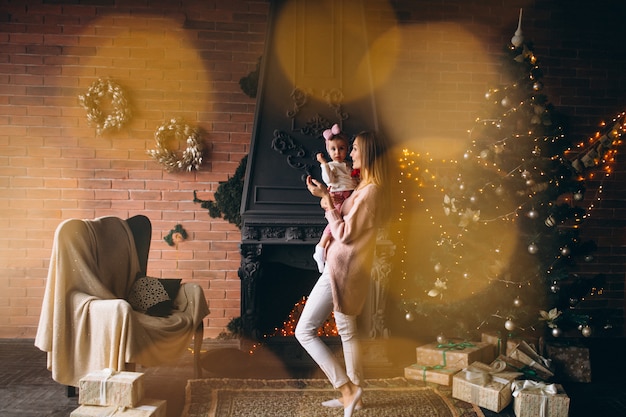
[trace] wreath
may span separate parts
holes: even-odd
[[[89,88],[86,94],[78,96],[80,103],[87,111],[87,118],[90,125],[95,125],[98,136],[106,131],[113,129],[119,129],[130,120],[131,113],[125,93],[121,86],[110,79],[97,79]],[[103,104],[110,104],[111,109],[108,113],[103,110]]]
[[[149,150],[148,154],[163,166],[169,172],[200,170],[199,169],[203,161],[203,147],[197,129],[190,126],[180,119],[174,118],[158,127],[155,133],[155,137],[157,148],[153,150]],[[173,140],[180,141],[185,139],[187,147],[182,151],[174,151],[168,148],[168,143]]]

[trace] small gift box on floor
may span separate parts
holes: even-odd
[[[109,417],[113,416],[118,417],[166,417],[166,400],[149,399],[145,399],[136,407],[131,408],[115,406],[81,405],[70,414],[70,417]]]
[[[540,382],[525,380],[513,381],[514,412],[516,417],[568,417],[570,400],[560,384],[547,384]]]
[[[492,332],[486,332],[481,334],[481,341],[485,343],[493,345],[495,349],[495,355],[496,357],[500,355],[505,353],[507,344],[507,336],[502,334],[500,331],[494,331]]]
[[[543,380],[548,380],[555,376],[551,368],[551,364],[549,360],[539,355],[529,344],[523,341],[514,349],[508,355],[508,356],[528,366],[534,370],[539,378]]]
[[[501,362],[495,363],[491,366],[479,362],[475,362],[465,369],[456,374],[453,378],[452,397],[467,402],[472,403],[497,413],[504,409],[512,401],[512,393],[511,386],[512,382],[521,375],[520,373],[504,371],[505,364]]]
[[[110,369],[103,370],[89,373],[79,381],[79,398],[78,403],[84,405],[110,406],[135,407],[139,405],[144,396],[143,373],[133,372],[117,372]]]
[[[573,344],[551,342],[546,344],[546,355],[552,362],[556,374],[560,380],[578,382],[591,382],[592,378],[590,355],[590,350],[586,347]]]
[[[453,376],[461,370],[460,368],[444,368],[440,366],[427,366],[416,364],[414,364],[404,368],[404,374],[406,379],[418,380],[419,381],[436,383],[440,385],[451,386]]]
[[[435,366],[440,365],[446,368],[454,369],[455,368],[461,369],[474,362],[491,363],[495,357],[495,350],[494,346],[488,343],[480,342],[470,342],[465,341],[461,342],[437,343],[427,344],[416,348],[416,363],[426,366]]]

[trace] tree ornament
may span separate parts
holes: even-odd
[[[551,227],[555,226],[556,222],[556,221],[555,217],[551,214],[546,218],[545,222],[544,222],[546,226]]]
[[[540,91],[543,87],[543,83],[539,81],[537,81],[533,83],[533,90],[536,91]]]
[[[501,101],[501,105],[506,108],[508,108],[510,107],[511,101],[508,96],[505,96]]]
[[[594,259],[593,255],[586,255],[584,258],[585,262],[590,262]]]
[[[90,125],[95,125],[97,135],[113,129],[118,130],[130,120],[131,112],[125,92],[120,85],[110,79],[104,79],[98,78],[89,88],[86,94],[78,96],[80,104],[87,112],[87,120]],[[103,109],[104,105],[111,108],[107,114]]]
[[[415,318],[412,312],[407,312],[405,315],[405,320],[409,322],[415,321],[414,320]]]
[[[557,282],[555,281],[550,287],[550,291],[555,294],[559,292],[560,288]]]
[[[573,196],[574,200],[579,201],[583,199],[583,193],[580,191],[578,191],[573,194]]]
[[[516,297],[513,302],[514,307],[518,308],[522,306],[523,304],[522,300],[518,297]]]
[[[537,245],[535,243],[531,243],[527,248],[529,253],[531,254],[535,254],[537,253],[539,249]]]
[[[532,209],[528,211],[527,216],[527,217],[531,219],[535,219],[538,218],[539,214],[537,210],[533,209]]]
[[[434,267],[434,271],[437,273],[441,273],[442,269],[443,271],[443,265],[442,267],[441,263],[436,263]]]
[[[590,326],[586,325],[584,326],[583,326],[581,330],[581,334],[585,337],[590,337],[592,334],[592,330]]]
[[[203,147],[199,135],[198,130],[185,123],[182,119],[174,118],[169,121],[159,126],[155,132],[155,138],[158,149],[146,151],[150,156],[162,165],[169,172],[200,170],[203,160]],[[170,150],[167,146],[170,141],[181,141],[184,140],[187,146],[185,150],[181,152]]]
[[[552,328],[552,333],[553,337],[560,337],[562,335],[562,331],[559,327],[556,327]]]
[[[511,39],[511,44],[516,47],[520,47],[523,43],[524,38],[523,37],[521,28],[522,18],[522,9],[520,8],[519,20],[518,21],[518,26],[514,34],[514,35]]]
[[[516,324],[511,319],[507,319],[504,324],[505,329],[509,331],[511,331],[515,330],[516,326]]]
[[[437,335],[436,340],[438,344],[444,344],[448,342],[448,340],[444,334],[442,333],[441,333]]]
[[[496,195],[500,196],[504,195],[505,191],[504,187],[500,185],[501,186],[496,187],[495,192]]]
[[[565,247],[561,248],[561,254],[564,256],[569,256],[571,252],[570,248],[567,246],[563,246]]]

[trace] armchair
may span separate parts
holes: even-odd
[[[203,330],[203,318],[210,314],[202,288],[196,284],[183,282],[173,303],[174,308],[168,317],[156,317],[133,309],[127,300],[137,278],[146,276],[152,228],[147,216],[139,215],[126,220],[115,217],[103,217],[92,220],[69,219],[63,222],[56,229],[38,329],[34,345],[47,353],[47,366],[54,380],[70,387],[76,387],[80,378],[92,371],[108,368],[118,371],[133,370],[136,363],[149,367],[176,361],[194,338],[194,369],[196,378],[201,377],[200,354]]]

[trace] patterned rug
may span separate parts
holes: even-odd
[[[342,409],[331,409],[320,405],[322,401],[337,397],[337,391],[333,390],[327,380],[315,379],[300,380],[296,379],[270,380],[238,379],[200,379],[188,381],[186,389],[186,402],[182,417],[335,417],[342,415]],[[353,413],[354,417],[485,417],[479,407],[451,398],[449,389],[402,378],[368,380],[363,384],[364,392],[363,398],[364,408]]]

